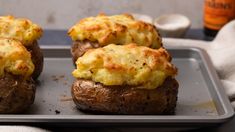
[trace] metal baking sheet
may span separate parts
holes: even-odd
[[[190,124],[192,125],[221,123],[226,121],[235,114],[227,98],[219,81],[216,73],[207,54],[203,50],[195,48],[167,48],[173,57],[173,62],[178,68],[179,73],[177,79],[180,85],[179,90],[177,106],[175,115],[96,115],[88,113],[84,113],[76,109],[75,105],[72,100],[70,91],[71,89],[71,85],[74,79],[71,74],[74,68],[70,53],[70,47],[66,46],[44,46],[42,47],[45,59],[44,65],[44,69],[37,83],[37,88],[35,101],[28,111],[23,114],[3,115],[0,116],[0,123],[23,123],[60,124],[64,125],[68,124],[83,125],[120,125],[137,124],[141,125],[174,124],[183,125]]]

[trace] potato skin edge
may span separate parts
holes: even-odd
[[[5,73],[4,75],[0,77],[0,114],[18,113],[22,113],[23,112],[27,109],[33,104],[35,96],[36,88],[34,80],[30,78],[26,79],[25,79],[21,76],[14,75],[10,73]]]
[[[37,79],[40,75],[43,69],[43,67],[44,59],[43,54],[40,48],[38,43],[36,42],[38,41],[34,41],[33,44],[28,45],[30,46],[26,46],[27,50],[30,52],[32,61],[35,67],[34,72],[32,73],[32,77],[34,80],[38,80]]]
[[[163,84],[163,85],[153,90],[145,89],[139,89],[134,86],[105,86],[100,83],[96,83],[90,80],[79,79],[75,80],[72,86],[71,90],[73,99],[78,109],[87,112],[97,113],[114,114],[170,114],[174,114],[177,100],[178,88],[179,87],[178,83],[174,78],[168,77]]]

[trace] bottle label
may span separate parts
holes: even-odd
[[[204,13],[204,26],[211,29],[218,30],[226,24],[226,23],[235,18],[235,0],[205,0]]]

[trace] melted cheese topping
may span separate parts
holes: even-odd
[[[33,73],[34,69],[34,65],[31,59],[31,55],[27,50],[19,41],[11,39],[1,38],[0,39],[0,76],[4,75],[4,72],[8,72],[13,74],[16,75],[21,75],[25,77],[28,77]]]
[[[96,82],[99,82],[105,85],[130,85],[140,87],[138,88],[152,89],[156,88],[161,85],[168,76],[174,76],[177,74],[177,70],[175,66],[170,63],[171,58],[167,51],[163,47],[157,50],[142,46],[138,46],[134,44],[122,45],[117,45],[111,44],[102,48],[88,50],[85,54],[76,61],[77,68],[72,72],[73,76],[77,78],[90,79]]]
[[[17,19],[12,16],[4,16],[0,17],[0,37],[16,39],[20,41],[26,46],[30,45],[31,44],[35,41],[41,37],[42,33],[42,29],[37,25],[33,23],[29,20],[25,19]]]
[[[97,42],[102,46],[109,45],[107,44],[113,43],[121,45],[126,44],[133,43],[137,43],[135,44],[153,48],[157,48],[161,47],[162,43],[162,41],[155,27],[151,24],[140,21],[135,20],[131,15],[124,14],[122,15],[117,15],[111,16],[99,15],[96,17],[91,17],[83,19],[78,23],[70,29],[68,33],[71,38],[75,41],[80,40],[78,41],[88,40],[93,42]]]

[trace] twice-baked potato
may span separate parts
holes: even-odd
[[[174,114],[177,98],[178,90],[178,83],[174,78],[177,73],[177,69],[174,65],[170,63],[171,57],[167,51],[163,48],[156,49],[152,49],[145,46],[137,46],[136,44],[118,45],[110,44],[102,48],[90,49],[82,56],[77,59],[76,64],[77,68],[72,73],[77,80],[72,84],[72,93],[73,99],[78,109],[86,111],[110,113],[113,114]]]
[[[0,16],[0,37],[4,38],[15,39],[20,41],[26,48],[31,54],[32,60],[35,66],[35,69],[32,75],[33,79],[35,79],[36,80],[42,71],[43,67],[43,55],[41,50],[37,42],[37,38],[38,40],[42,35],[42,28],[37,25],[31,22],[30,20],[26,19],[19,18],[15,18],[12,16]]]
[[[35,86],[33,78],[32,80],[32,76],[35,67],[31,58],[31,54],[27,50],[21,43],[21,42],[17,40],[4,38],[0,38],[0,113],[20,113],[27,109],[34,101],[35,93]]]
[[[102,14],[95,17],[91,17],[85,18],[80,21],[71,28],[68,32],[69,35],[72,39],[74,41],[71,48],[71,51],[73,58],[74,63],[77,59],[77,58],[81,56],[89,49],[101,47],[105,46],[112,43],[119,45],[122,45],[131,43],[135,43],[141,46],[145,46],[156,49],[162,47],[162,42],[161,38],[154,25],[141,21],[135,20],[133,16],[128,14],[108,16]]]

